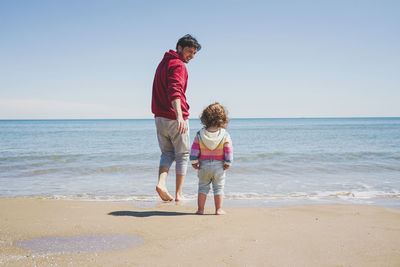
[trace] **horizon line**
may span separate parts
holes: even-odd
[[[344,116],[336,117],[330,117],[235,117],[229,118],[230,120],[243,119],[367,119],[380,118],[382,119],[389,118],[393,119],[400,118],[400,116],[356,116],[342,117]],[[0,121],[53,121],[57,120],[61,121],[63,120],[67,121],[78,120],[151,120],[155,118],[11,118],[9,119],[0,119]],[[189,120],[198,120],[201,118],[189,118]]]

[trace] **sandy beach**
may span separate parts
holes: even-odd
[[[0,266],[196,266],[400,266],[400,210],[371,206],[341,205],[317,205],[269,208],[226,207],[227,215],[221,216],[212,215],[213,211],[212,205],[206,208],[207,215],[200,216],[192,213],[197,209],[191,206],[161,203],[152,208],[136,207],[129,202],[78,201],[29,198],[0,198]],[[132,234],[138,236],[144,241],[140,244],[129,248],[108,251],[80,252],[69,254],[55,254],[51,252],[39,254],[28,249],[17,246],[18,242],[32,239],[58,237],[74,237],[82,235],[103,235],[105,234]]]

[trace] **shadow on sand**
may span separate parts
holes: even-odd
[[[195,213],[176,212],[160,211],[116,211],[108,213],[108,215],[119,216],[125,216],[142,217],[161,216],[176,216],[191,215],[195,215]]]

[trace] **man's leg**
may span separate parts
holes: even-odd
[[[157,136],[159,145],[161,152],[158,177],[158,182],[156,187],[156,191],[157,191],[161,199],[165,201],[169,201],[173,200],[172,196],[169,193],[166,186],[166,179],[171,165],[175,159],[174,152],[174,148],[172,142],[168,136],[169,124],[170,124],[168,119],[161,118],[157,117],[156,120]]]
[[[178,201],[183,200],[182,189],[185,177],[185,176],[186,175],[176,174],[176,186],[175,201]]]
[[[172,142],[174,145],[175,154],[176,168],[176,182],[175,201],[183,200],[182,189],[186,173],[187,173],[187,167],[189,159],[190,151],[190,143],[189,126],[187,121],[185,121],[188,130],[185,134],[181,134],[177,133],[172,140]]]
[[[173,200],[172,196],[169,193],[166,186],[166,179],[168,174],[169,168],[161,166],[159,168],[158,183],[156,187],[156,191],[157,191],[161,199],[165,201],[169,201]]]
[[[182,190],[187,170],[187,167],[189,158],[189,154],[190,153],[186,152],[184,153],[176,154],[176,186],[175,197],[175,201],[179,201],[184,199],[183,197]]]

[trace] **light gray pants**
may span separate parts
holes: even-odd
[[[189,125],[187,119],[185,122],[188,127],[188,131],[184,134],[179,134],[177,127],[177,121],[161,117],[156,117],[155,120],[157,132],[157,136],[159,145],[161,152],[160,162],[159,166],[170,168],[173,162],[176,161],[176,174],[181,175],[186,175],[188,162],[190,151],[190,144]]]
[[[213,191],[215,196],[224,195],[224,191],[225,179],[226,175],[223,169],[224,162],[219,160],[202,160],[200,166],[200,170],[198,171],[199,185],[198,193],[201,193],[207,195],[210,189],[210,185],[212,182]]]

